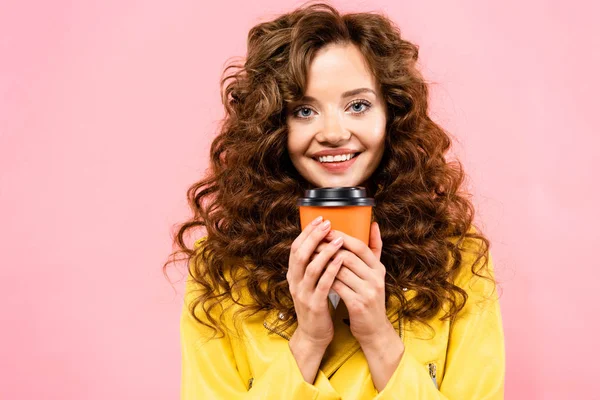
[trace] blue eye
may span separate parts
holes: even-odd
[[[304,107],[300,109],[299,108],[300,115],[303,117],[308,117],[310,116],[310,112],[312,112],[312,110],[310,108]]]
[[[297,118],[303,119],[307,119],[311,116],[310,114],[313,110],[307,107],[303,107],[305,106],[297,108],[294,112],[293,110],[293,116]]]
[[[365,100],[356,100],[350,104],[350,108],[352,112],[352,114],[356,115],[363,114],[371,108],[371,103]],[[295,109],[292,114],[295,118],[302,119],[309,119],[314,116],[310,113],[314,113],[314,110],[306,106],[302,106]]]
[[[350,105],[350,106],[352,110],[356,114],[361,114],[365,112],[371,107],[370,103],[367,102],[363,100],[359,100],[354,102]],[[356,105],[357,106],[359,107],[357,109]]]

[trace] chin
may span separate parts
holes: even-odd
[[[361,186],[356,179],[328,179],[323,181],[315,180],[314,179],[309,181],[317,187],[350,187]],[[316,181],[318,183],[312,183]]]

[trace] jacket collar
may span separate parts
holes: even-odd
[[[329,299],[329,310],[333,320],[335,333],[334,338],[326,350],[321,363],[320,368],[327,377],[329,378],[352,356],[360,349],[360,345],[351,332],[348,322],[348,312],[341,298],[338,305],[335,309]],[[402,327],[399,310],[399,302],[396,298],[391,298],[387,311],[387,315],[398,334],[402,337]],[[263,324],[264,328],[273,332],[286,316],[281,314],[276,310],[271,310],[266,313]],[[291,338],[297,327],[297,321],[295,323],[283,331],[280,336],[287,340]],[[398,314],[397,319],[393,314]]]

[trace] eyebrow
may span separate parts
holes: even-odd
[[[359,89],[355,89],[344,92],[341,97],[344,98],[350,97],[358,94],[363,93],[369,92],[376,96],[377,98],[377,95],[375,91],[369,88],[357,88]],[[303,98],[299,101],[312,101],[316,102],[316,99],[310,96],[303,96]]]

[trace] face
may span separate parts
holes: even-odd
[[[365,59],[354,44],[331,44],[318,51],[309,68],[307,87],[302,100],[288,106],[287,114],[288,138],[287,146],[292,163],[301,175],[315,187],[363,186],[381,161],[384,150],[386,123],[386,107],[374,76],[370,73]],[[331,154],[324,158],[317,157],[322,153]],[[349,156],[353,156],[349,160],[343,161]]]

